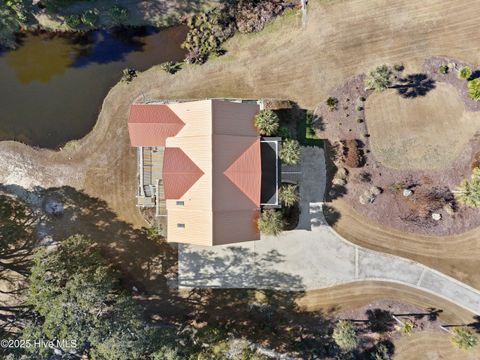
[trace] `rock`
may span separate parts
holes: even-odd
[[[413,193],[413,191],[409,189],[404,189],[403,191],[403,195],[404,197],[408,197],[412,195]]]
[[[442,219],[442,215],[438,213],[432,213],[432,219],[436,221],[440,221]]]
[[[348,174],[348,170],[346,168],[342,167],[340,167],[339,169],[338,167],[337,173],[335,175],[336,178],[346,178]]]
[[[369,189],[369,193],[376,196],[380,195],[382,192],[383,191],[382,188],[373,186]]]
[[[57,201],[53,200],[48,200],[45,205],[45,209],[46,213],[54,215],[58,215],[64,212],[64,208],[63,204]]]
[[[376,200],[377,196],[381,194],[383,190],[379,187],[372,186],[362,194],[359,198],[359,202],[362,204],[372,203]]]
[[[339,186],[344,186],[346,184],[346,180],[344,178],[336,177],[332,180],[332,182],[333,184]]]
[[[366,196],[365,195],[365,194],[359,196],[359,201],[362,205],[366,205],[368,201]]]

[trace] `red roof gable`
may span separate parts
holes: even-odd
[[[180,148],[165,148],[163,163],[163,177],[165,197],[167,199],[180,199],[196,182],[204,173],[198,167]]]
[[[261,187],[261,165],[260,144],[260,140],[256,139],[227,169],[223,174],[240,189],[257,207],[260,205]]]
[[[128,122],[129,133],[132,146],[165,146],[165,142],[168,137],[172,137],[178,134],[185,124],[167,105],[155,104],[133,104],[130,108],[130,112]]]

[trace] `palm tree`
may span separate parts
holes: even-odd
[[[472,207],[480,207],[480,168],[475,168],[473,171],[472,176],[470,181],[465,179],[461,183],[454,192],[455,197],[461,204]]]
[[[410,336],[412,333],[415,325],[414,324],[412,321],[407,319],[408,320],[403,321],[399,320],[396,316],[392,315],[392,316],[397,322],[398,323],[395,327],[395,329],[404,335]]]
[[[480,78],[478,78],[467,82],[468,92],[469,97],[476,101],[480,101]]]
[[[471,77],[472,73],[472,69],[470,67],[466,66],[463,66],[458,72],[458,78],[464,80],[465,80]]]
[[[477,345],[478,339],[471,328],[464,326],[455,328],[451,331],[452,335],[450,339],[453,345],[463,350],[469,350]]]
[[[279,157],[281,161],[288,165],[296,165],[300,160],[301,151],[300,150],[300,144],[297,140],[293,139],[285,139],[282,143],[279,153]]]
[[[377,67],[369,72],[365,81],[366,86],[370,89],[380,92],[385,90],[392,85],[392,78],[393,74],[391,68],[386,65],[382,65]]]
[[[282,184],[280,188],[279,194],[279,198],[282,204],[287,207],[290,207],[297,203],[298,201],[297,186],[293,184]]]
[[[282,213],[273,209],[269,209],[262,211],[262,212],[257,222],[258,227],[261,233],[266,235],[270,235],[277,236],[282,232],[284,227],[284,223]]]
[[[260,134],[266,136],[272,136],[276,134],[279,128],[279,119],[277,114],[271,110],[266,109],[260,111],[255,117],[254,123]]]
[[[355,326],[349,321],[341,320],[336,323],[332,336],[336,343],[341,349],[346,351],[350,351],[354,349],[358,346],[359,342]]]

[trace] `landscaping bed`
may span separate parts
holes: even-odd
[[[458,204],[454,197],[453,192],[463,179],[470,178],[473,166],[478,160],[480,152],[480,143],[477,132],[470,139],[456,139],[454,134],[461,133],[458,128],[462,123],[452,124],[450,132],[444,135],[453,142],[462,140],[466,144],[453,161],[444,164],[440,161],[449,154],[442,155],[442,151],[452,151],[455,144],[438,144],[436,149],[438,161],[434,163],[432,157],[432,169],[418,168],[412,163],[401,164],[397,168],[389,167],[379,159],[372,144],[382,136],[388,137],[392,130],[388,125],[378,131],[375,140],[369,130],[369,119],[364,112],[374,91],[365,89],[363,74],[349,79],[341,86],[333,91],[330,96],[337,100],[329,105],[325,102],[316,107],[314,126],[319,137],[330,141],[327,151],[332,160],[329,172],[331,183],[327,191],[328,199],[343,198],[359,213],[383,225],[387,225],[408,232],[442,235],[458,234],[480,226],[480,210]],[[429,101],[441,87],[454,87],[465,108],[462,121],[476,121],[478,116],[473,112],[480,111],[480,104],[468,98],[465,81],[457,78],[456,70],[443,75],[438,70],[441,64],[455,64],[459,68],[466,65],[447,58],[431,58],[424,62],[423,72],[410,77],[405,70],[394,71],[395,80],[402,85],[386,91],[398,91],[397,96],[405,97],[401,101]],[[423,124],[425,128],[412,127],[409,136],[412,146],[421,147],[424,142],[419,134],[423,131],[424,135],[435,134],[435,127],[443,125],[430,122]],[[392,138],[391,150],[396,146],[395,137]],[[407,147],[402,150],[409,152],[411,147]],[[399,109],[388,109],[393,113]],[[398,79],[408,79],[403,82]]]

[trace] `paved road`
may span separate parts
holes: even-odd
[[[365,249],[348,242],[332,230],[325,221],[322,209],[325,169],[323,150],[316,148],[304,148],[300,193],[302,213],[297,229],[285,233],[278,237],[262,237],[260,241],[246,242],[225,246],[207,247],[179,245],[179,286],[184,287],[260,288],[267,288],[287,290],[312,290],[356,281],[371,280],[389,281],[408,285],[444,298],[480,315],[480,291],[475,289],[437,271],[416,262],[399,257]]]

